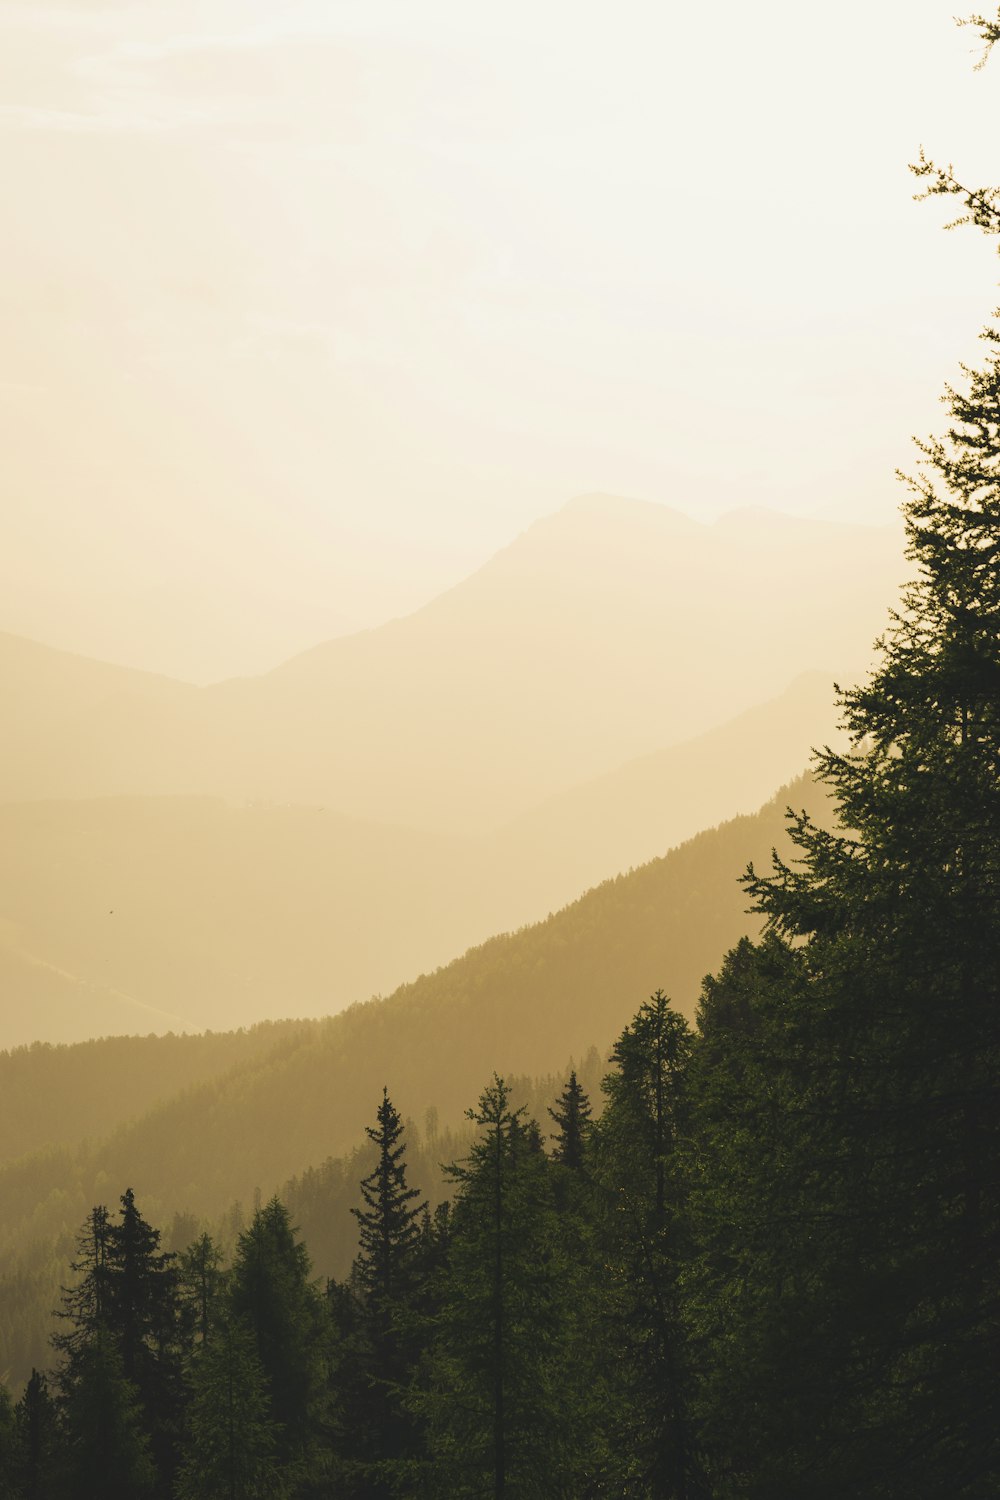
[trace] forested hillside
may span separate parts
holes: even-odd
[[[215,1223],[236,1200],[246,1205],[283,1187],[292,1176],[356,1148],[382,1086],[389,1082],[403,1112],[421,1123],[432,1109],[440,1129],[457,1128],[481,1081],[495,1067],[525,1078],[552,1074],[596,1048],[604,1053],[630,1012],[634,996],[667,984],[685,1013],[692,1016],[701,979],[717,955],[760,924],[748,914],[738,877],[750,860],[767,860],[772,846],[785,844],[784,810],[788,802],[822,811],[825,800],[808,778],[800,778],[760,811],[704,833],[638,870],[604,883],[543,923],[492,939],[436,973],[422,976],[386,999],[359,1004],[328,1020],[212,1037],[203,1044],[214,1074],[167,1097],[156,1084],[136,1108],[134,1083],[123,1091],[114,1129],[101,1139],[95,1121],[115,1113],[110,1103],[82,1107],[94,1130],[89,1139],[50,1132],[53,1145],[0,1167],[0,1248],[6,1263],[0,1286],[0,1319],[19,1370],[27,1348],[37,1351],[49,1322],[37,1289],[49,1299],[71,1246],[74,1228],[110,1183],[127,1180],[156,1219],[169,1226],[176,1214]],[[115,1073],[147,1079],[162,1055],[165,1075],[186,1056],[186,1038],[111,1039],[82,1047],[21,1049],[0,1060],[0,1076],[15,1082],[29,1122],[44,1115],[49,1100],[64,1090],[78,1098],[89,1075],[100,1085]],[[56,1097],[53,1117],[66,1121]]]
[[[92,1142],[172,1096],[273,1050],[278,1041],[304,1031],[310,1023],[262,1023],[246,1031],[137,1037],[107,1037],[70,1046],[39,1043],[0,1053],[0,1162],[10,1161],[56,1144]]]

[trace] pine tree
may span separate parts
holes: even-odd
[[[407,1187],[402,1122],[385,1089],[377,1113],[377,1126],[366,1128],[366,1134],[377,1148],[378,1157],[374,1170],[360,1182],[364,1207],[351,1210],[359,1222],[359,1249],[354,1274],[371,1315],[378,1318],[388,1315],[406,1287],[413,1253],[419,1234],[420,1206],[414,1206],[420,1197],[419,1189]]]
[[[190,1388],[183,1453],[176,1488],[177,1500],[278,1500],[288,1493],[276,1455],[278,1432],[271,1416],[264,1372],[257,1355],[253,1333],[237,1319],[223,1314],[215,1323],[193,1359],[189,1379]]]
[[[999,1404],[1000,1283],[1000,731],[1000,335],[986,331],[987,360],[946,393],[950,422],[945,436],[920,443],[920,468],[904,510],[913,580],[880,645],[879,661],[868,682],[839,696],[853,749],[818,757],[818,772],[836,798],[841,826],[827,833],[800,815],[791,824],[799,858],[762,877],[751,871],[748,888],[787,956],[746,955],[722,973],[717,991],[745,1031],[716,1029],[734,1099],[742,1092],[761,1128],[724,1146],[715,1125],[706,1157],[718,1164],[742,1223],[753,1231],[738,1297],[726,1288],[734,1266],[717,1239],[721,1217],[701,1193],[698,1266],[699,1298],[711,1379],[726,1366],[746,1372],[742,1382],[728,1382],[728,1426],[743,1437],[738,1450],[721,1434],[712,1442],[739,1495],[820,1497],[977,1497],[1000,1489],[1000,1446],[990,1414]],[[766,966],[785,971],[762,1001],[758,982]]]
[[[0,1500],[19,1500],[17,1481],[17,1438],[14,1408],[5,1384],[0,1381]]]
[[[50,1500],[57,1492],[60,1443],[55,1402],[50,1393],[46,1377],[34,1369],[15,1410],[16,1428],[16,1459],[17,1493],[20,1500]]]
[[[68,1500],[145,1500],[156,1492],[157,1473],[151,1456],[140,1396],[134,1384],[125,1377],[122,1358],[116,1343],[108,1331],[102,1328],[79,1352],[73,1379],[63,1398],[63,1413],[66,1436],[66,1471]]]
[[[212,1327],[222,1288],[222,1254],[210,1235],[205,1231],[179,1255],[177,1264],[179,1293],[188,1328],[188,1337],[202,1343],[206,1342]]]
[[[109,1215],[106,1206],[98,1205],[92,1209],[77,1237],[77,1254],[70,1267],[73,1278],[71,1285],[62,1289],[62,1305],[55,1313],[64,1325],[53,1337],[52,1342],[70,1370],[79,1350],[89,1345],[98,1332],[107,1328],[110,1316]]]
[[[548,1112],[557,1127],[553,1153],[554,1159],[573,1171],[580,1171],[584,1164],[586,1132],[591,1115],[591,1105],[586,1093],[578,1081],[576,1071],[572,1070],[565,1088],[556,1103]]]
[[[131,1413],[133,1401],[158,1476],[156,1494],[165,1496],[169,1493],[176,1456],[182,1387],[176,1279],[172,1255],[159,1251],[159,1233],[142,1218],[130,1188],[121,1198],[120,1223],[113,1223],[104,1205],[93,1208],[78,1238],[78,1256],[72,1267],[77,1281],[65,1291],[59,1316],[68,1326],[52,1339],[63,1360],[57,1379],[63,1402],[69,1407],[86,1403],[87,1393],[77,1388],[88,1380],[111,1381],[108,1349],[115,1352],[128,1395],[121,1408]]]
[[[613,1320],[621,1380],[616,1407],[617,1447],[626,1462],[620,1481],[640,1488],[652,1500],[693,1500],[705,1490],[688,1408],[689,1375],[678,1281],[683,1258],[680,1169],[686,1074],[692,1049],[689,1028],[658,990],[623,1031],[612,1052],[614,1068],[605,1081],[607,1103],[593,1140],[596,1174],[607,1195],[606,1256],[613,1278],[608,1309]]]
[[[537,1127],[523,1121],[523,1110],[513,1109],[507,1084],[497,1076],[468,1115],[481,1130],[467,1160],[449,1169],[457,1190],[449,1220],[447,1263],[441,1278],[440,1304],[410,1404],[425,1424],[429,1457],[420,1492],[438,1497],[471,1495],[546,1497],[587,1493],[592,1469],[588,1409],[572,1359],[583,1343],[578,1336],[581,1288],[554,1202],[552,1172]]]
[[[363,1206],[352,1210],[359,1223],[359,1250],[352,1269],[351,1288],[356,1306],[341,1314],[335,1376],[342,1462],[341,1490],[373,1499],[395,1493],[395,1477],[416,1452],[417,1438],[414,1420],[402,1401],[419,1353],[421,1335],[416,1300],[420,1222],[427,1205],[416,1206],[420,1191],[407,1185],[402,1121],[384,1089],[375,1126],[365,1130],[377,1151],[375,1166],[360,1184]]]
[[[321,1300],[311,1280],[309,1256],[283,1204],[275,1197],[256,1211],[249,1227],[240,1236],[230,1278],[230,1310],[251,1329],[266,1383],[270,1415],[276,1426],[276,1456],[280,1464],[301,1474],[312,1471],[316,1458],[316,1442],[324,1417],[323,1409],[326,1385],[325,1333]]]

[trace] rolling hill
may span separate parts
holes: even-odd
[[[195,688],[6,640],[0,659],[0,694],[17,693],[17,733],[0,766],[2,800],[178,795],[314,805],[366,820],[455,834],[495,829],[545,800],[650,752],[691,738],[781,693],[796,674],[822,667],[851,677],[864,666],[904,572],[899,531],[803,520],[762,511],[738,511],[708,526],[659,505],[590,495],[535,524],[469,578],[407,617],[317,647],[260,676]]]
[[[810,747],[831,737],[831,683],[825,673],[801,677],[779,698],[687,743],[658,751],[554,798],[501,829],[478,835],[448,835],[368,823],[314,807],[230,804],[211,798],[133,798],[0,805],[0,985],[9,1002],[0,1021],[0,1045],[79,1040],[103,1034],[233,1027],[281,1017],[327,1014],[373,994],[389,992],[411,975],[437,967],[465,948],[554,911],[610,873],[639,865],[705,828],[754,808],[807,761]]]
[[[665,856],[599,886],[541,923],[488,940],[437,972],[422,975],[388,997],[354,1005],[335,1018],[220,1037],[116,1039],[73,1047],[37,1047],[0,1055],[0,1095],[17,1114],[18,1141],[29,1149],[0,1166],[0,1338],[14,1367],[43,1357],[50,1307],[79,1225],[94,1201],[109,1201],[131,1185],[150,1220],[168,1227],[219,1221],[233,1203],[276,1191],[295,1175],[322,1201],[322,1163],[355,1150],[386,1083],[403,1114],[422,1121],[431,1107],[442,1130],[456,1127],[492,1072],[534,1077],[558,1072],[596,1047],[602,1055],[648,993],[663,986],[685,1014],[692,1015],[702,977],[743,934],[756,932],[759,919],[747,915],[738,877],[749,860],[766,865],[772,846],[783,846],[785,803],[805,804],[824,815],[827,803],[808,778],[802,778],[760,810],[698,835]],[[336,1166],[326,1174],[343,1207],[346,1169]],[[330,1204],[309,1200],[315,1222],[329,1221]],[[117,1075],[132,1079],[129,1088],[116,1088]],[[58,1102],[75,1099],[79,1115]]]

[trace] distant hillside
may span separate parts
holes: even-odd
[[[311,804],[369,820],[463,833],[497,827],[541,801],[639,756],[690,738],[780,693],[796,674],[821,666],[852,676],[863,666],[904,573],[899,532],[742,511],[706,526],[661,506],[594,495],[536,524],[464,582],[406,618],[319,646],[265,675],[196,689],[114,669],[98,691],[99,665],[26,645],[0,652],[0,696],[8,699],[10,681],[25,681],[15,743],[0,762],[0,795],[7,800],[175,794]]]
[[[541,924],[492,939],[441,970],[404,985],[390,998],[359,1004],[320,1024],[280,1028],[267,1050],[257,1050],[263,1032],[212,1041],[212,1077],[154,1105],[155,1085],[150,1088],[149,1107],[100,1142],[51,1149],[0,1169],[0,1245],[18,1243],[28,1230],[44,1235],[83,1216],[95,1194],[129,1182],[161,1219],[180,1209],[212,1215],[233,1198],[249,1199],[257,1187],[269,1192],[293,1173],[355,1145],[385,1082],[403,1113],[418,1118],[433,1104],[443,1124],[455,1123],[493,1070],[536,1076],[564,1067],[567,1057],[607,1047],[641,1001],[656,987],[664,987],[683,1011],[692,1014],[702,977],[744,933],[757,931],[757,919],[747,915],[738,877],[750,859],[766,864],[772,846],[783,844],[785,801],[818,803],[813,784],[803,778],[760,811],[701,834],[663,858],[601,885]],[[0,1081],[19,1072],[22,1097],[33,1096],[40,1114],[64,1087],[70,1059],[92,1068],[95,1081],[107,1077],[106,1058],[113,1051],[119,1069],[130,1070],[130,1053],[148,1060],[177,1050],[175,1042],[147,1040],[92,1043],[88,1049],[32,1049],[4,1063]]]
[[[403,1115],[425,1124],[432,1109],[436,1130],[455,1129],[493,1071],[535,1079],[564,1071],[568,1057],[584,1058],[595,1046],[602,1055],[648,993],[662,986],[690,1016],[704,975],[743,934],[758,931],[758,920],[748,915],[738,878],[750,859],[765,866],[773,846],[784,847],[786,803],[827,813],[825,797],[803,776],[759,811],[705,832],[640,869],[606,882],[542,923],[488,941],[449,965],[403,986],[392,997],[357,1005],[326,1021],[235,1035],[211,1038],[200,1055],[177,1038],[118,1039],[65,1049],[32,1048],[0,1061],[0,1082],[44,1140],[48,1111],[68,1130],[59,1095],[77,1100],[82,1125],[98,1131],[102,1107],[85,1097],[88,1076],[96,1090],[113,1089],[115,1076],[147,1079],[145,1095],[132,1084],[108,1111],[120,1121],[104,1138],[53,1144],[0,1166],[0,1346],[17,1367],[43,1356],[51,1304],[80,1223],[94,1202],[112,1200],[132,1185],[148,1217],[182,1240],[200,1222],[218,1223],[236,1201],[246,1205],[296,1179],[292,1195],[303,1220],[315,1226],[328,1264],[338,1266],[350,1237],[335,1223],[354,1199],[354,1166],[346,1160],[320,1171],[329,1158],[347,1158],[359,1145],[385,1083]],[[178,1093],[165,1098],[157,1081],[188,1070]]]
[[[785,694],[692,741],[648,755],[590,783],[579,785],[494,833],[457,837],[367,823],[313,807],[231,806],[215,798],[158,798],[12,804],[0,808],[0,988],[9,1001],[0,1020],[0,1045],[83,1039],[92,1035],[234,1027],[267,1017],[327,1014],[375,993],[388,993],[410,975],[436,967],[471,945],[554,911],[611,873],[637,866],[704,828],[753,809],[806,762],[811,746],[829,739],[834,715],[829,675],[817,672],[798,679]]]
[[[273,1051],[276,1045],[310,1026],[308,1022],[267,1022],[245,1031],[179,1036],[114,1036],[70,1046],[39,1043],[0,1053],[0,1161],[10,1161],[57,1144],[91,1142],[108,1135],[120,1125],[180,1092]]]

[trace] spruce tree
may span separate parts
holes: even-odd
[[[65,1408],[83,1409],[89,1396],[81,1387],[89,1380],[114,1384],[112,1352],[120,1367],[126,1393],[120,1408],[132,1420],[133,1405],[153,1459],[157,1495],[168,1496],[176,1459],[182,1387],[176,1276],[172,1255],[159,1251],[159,1232],[147,1223],[138,1210],[131,1188],[121,1198],[120,1222],[114,1223],[104,1205],[93,1208],[78,1238],[78,1255],[72,1266],[76,1281],[64,1291],[60,1318],[66,1325],[52,1340],[64,1359],[56,1377]]]
[[[61,1438],[58,1427],[56,1407],[45,1375],[33,1370],[15,1410],[16,1430],[16,1487],[19,1500],[49,1500],[57,1493]]]
[[[683,1254],[681,1145],[684,1126],[686,1076],[692,1047],[689,1027],[658,990],[621,1034],[612,1052],[613,1070],[605,1080],[606,1105],[592,1141],[596,1175],[605,1192],[604,1243],[610,1276],[608,1312],[620,1379],[615,1403],[616,1447],[623,1460],[618,1481],[658,1500],[693,1500],[705,1490],[688,1404],[689,1373],[679,1283]]]
[[[851,750],[819,755],[817,766],[839,809],[839,827],[826,833],[801,815],[791,821],[797,859],[748,878],[749,892],[771,926],[771,950],[732,956],[706,997],[707,1043],[723,1056],[729,1096],[709,1085],[694,1135],[704,1163],[717,1168],[752,1239],[737,1256],[739,1295],[733,1295],[733,1247],[720,1242],[720,1207],[696,1190],[698,1309],[709,1379],[729,1406],[711,1441],[719,1471],[740,1495],[840,1497],[976,1497],[1000,1490],[1000,1444],[991,1414],[1000,1402],[1000,1280],[1000,473],[1000,334],[985,331],[986,360],[945,391],[949,422],[944,435],[924,441],[904,512],[912,578],[881,642],[870,679],[839,696]],[[725,1142],[712,1116],[742,1095],[759,1129]],[[722,1000],[729,1026],[713,1025]]]
[[[577,1078],[576,1071],[572,1070],[566,1085],[555,1106],[547,1111],[557,1127],[553,1158],[571,1170],[579,1172],[584,1164],[586,1131],[591,1117],[591,1105],[586,1093]]]
[[[72,1384],[66,1389],[62,1405],[66,1447],[65,1466],[67,1500],[146,1500],[155,1494],[157,1481],[140,1395],[134,1384],[125,1376],[122,1357],[116,1342],[107,1329],[101,1329],[78,1354]]]
[[[17,1437],[14,1407],[5,1384],[0,1381],[0,1500],[19,1500],[17,1480]]]
[[[71,1372],[76,1355],[91,1342],[98,1332],[107,1328],[110,1314],[110,1294],[109,1239],[110,1217],[106,1206],[98,1205],[92,1209],[77,1236],[76,1257],[70,1264],[72,1280],[69,1286],[62,1288],[62,1306],[55,1311],[61,1326],[52,1339],[53,1346],[63,1357],[66,1369]]]
[[[538,1497],[587,1493],[596,1468],[592,1453],[594,1411],[586,1402],[596,1388],[575,1356],[583,1345],[579,1320],[584,1305],[581,1284],[555,1204],[551,1165],[541,1147],[541,1133],[513,1107],[505,1080],[495,1077],[469,1115],[480,1131],[468,1158],[448,1170],[457,1190],[448,1223],[447,1261],[440,1279],[440,1301],[409,1404],[425,1423],[428,1456],[420,1492],[442,1497],[476,1495]]]
[[[302,1474],[312,1471],[317,1455],[317,1438],[323,1423],[326,1382],[325,1333],[321,1300],[311,1280],[309,1256],[283,1204],[275,1197],[256,1211],[249,1227],[240,1235],[229,1284],[230,1310],[251,1329],[266,1383],[270,1415],[276,1426],[276,1457],[281,1464]]]
[[[364,1207],[351,1210],[359,1222],[359,1250],[354,1269],[354,1276],[363,1294],[368,1311],[376,1318],[389,1313],[406,1287],[413,1253],[419,1234],[419,1221],[422,1209],[416,1202],[420,1197],[419,1189],[407,1186],[402,1122],[385,1089],[374,1127],[366,1127],[366,1133],[378,1151],[376,1165],[360,1184]]]
[[[276,1455],[278,1430],[271,1417],[267,1386],[252,1331],[237,1319],[222,1313],[198,1349],[191,1363],[184,1446],[176,1490],[177,1500],[278,1500],[288,1492]]]
[[[179,1293],[188,1340],[205,1343],[213,1325],[223,1286],[222,1253],[206,1231],[180,1253],[177,1263]]]
[[[407,1186],[403,1122],[384,1089],[374,1126],[365,1130],[377,1153],[374,1169],[361,1180],[362,1207],[351,1210],[359,1222],[359,1250],[352,1269],[351,1284],[355,1304],[345,1319],[341,1310],[335,1381],[339,1413],[342,1490],[374,1499],[395,1493],[396,1476],[416,1452],[417,1438],[414,1420],[402,1401],[420,1350],[421,1330],[415,1298],[418,1282],[418,1248],[426,1205],[418,1205],[420,1190]]]

